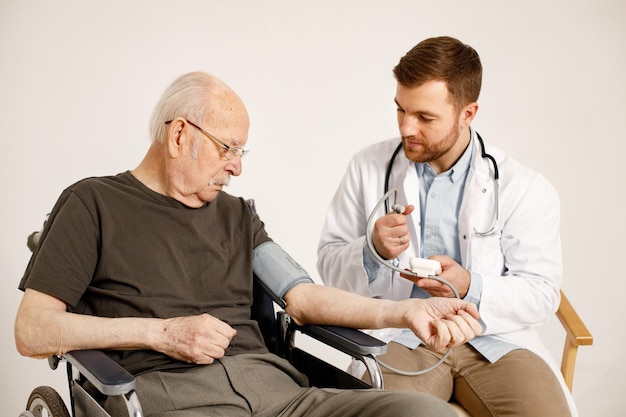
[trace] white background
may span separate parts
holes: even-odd
[[[164,88],[178,75],[195,69],[213,73],[233,87],[247,104],[252,122],[243,175],[233,181],[230,193],[256,198],[258,209],[272,237],[291,253],[317,280],[316,248],[325,210],[352,154],[366,145],[396,135],[393,66],[417,42],[429,36],[452,35],[477,48],[485,67],[479,114],[473,123],[488,143],[507,149],[514,157],[546,175],[554,183],[562,199],[562,229],[565,269],[564,289],[596,338],[593,346],[580,349],[573,392],[582,416],[623,416],[624,332],[623,318],[625,206],[623,163],[626,117],[626,4],[623,0],[433,1],[324,0],[320,1],[227,1],[157,0],[59,1],[0,0],[0,115],[3,151],[0,173],[2,180],[0,313],[0,409],[5,416],[17,416],[34,386],[49,383],[65,394],[64,371],[49,371],[46,362],[20,357],[15,350],[12,333],[15,311],[22,295],[16,288],[29,258],[25,237],[39,226],[65,186],[86,176],[112,174],[137,166],[148,146],[147,124],[150,112]],[[541,330],[556,358],[561,356],[562,333],[555,319]]]

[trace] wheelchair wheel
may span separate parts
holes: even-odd
[[[39,386],[32,391],[27,403],[27,410],[35,417],[71,417],[60,395],[52,388],[48,386]]]

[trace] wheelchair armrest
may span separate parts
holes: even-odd
[[[330,386],[348,388],[361,388],[370,387],[378,389],[383,389],[382,373],[374,356],[384,354],[387,350],[387,344],[357,329],[327,325],[315,325],[309,324],[302,326],[297,325],[285,312],[278,312],[278,316],[282,337],[283,352],[290,361],[295,361],[297,356],[303,356],[298,353],[303,351],[295,346],[295,333],[299,332],[308,336],[350,356],[359,361],[365,366],[372,382],[369,386],[358,379],[341,371],[341,374],[347,374],[349,378],[339,377],[330,383],[340,385],[331,385],[321,379],[329,379],[328,374],[324,377],[314,374],[330,373],[329,368],[337,369],[331,365],[327,365],[325,360],[317,358],[312,359],[317,363],[310,364],[312,360],[305,357],[300,357],[300,364],[292,363],[309,377],[311,383],[316,386]],[[327,370],[321,372],[318,368]]]
[[[62,356],[83,375],[84,375],[91,384],[102,393],[109,396],[126,394],[135,390],[136,386],[135,378],[127,371],[116,362],[99,350],[83,350],[69,352]]]
[[[293,335],[298,331],[347,354],[354,357],[359,357],[381,355],[386,353],[387,347],[386,343],[363,332],[357,329],[338,326],[308,324],[301,326],[295,323],[287,313],[283,311],[278,311],[277,317],[282,336],[283,344],[293,344]]]
[[[296,326],[297,330],[349,355],[355,357],[360,357],[370,355],[381,355],[386,353],[387,347],[386,343],[356,329],[336,326],[324,325],[312,325],[308,324],[303,326]]]

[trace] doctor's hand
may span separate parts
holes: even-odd
[[[448,256],[440,255],[434,255],[429,258],[440,262],[442,268],[442,272],[438,276],[452,284],[458,292],[461,298],[465,297],[469,289],[471,278],[471,273]],[[448,286],[436,280],[425,278],[417,278],[414,276],[406,274],[399,274],[404,278],[414,281],[416,286],[428,292],[432,297],[444,297],[453,298],[454,294]]]
[[[478,320],[479,314],[475,305],[461,300],[445,298],[434,297],[427,299],[414,299],[404,300],[418,304],[408,312],[409,328],[431,349],[438,352],[442,352],[465,343],[482,333],[482,326]]]
[[[374,225],[372,233],[372,242],[378,254],[385,259],[393,259],[397,257],[409,247],[410,239],[407,221],[408,217],[414,210],[414,205],[406,205],[404,213],[400,214],[393,211],[377,219]]]

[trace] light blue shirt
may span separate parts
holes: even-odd
[[[458,217],[464,193],[465,183],[472,159],[474,135],[472,130],[472,138],[470,144],[457,162],[448,170],[437,175],[428,163],[416,163],[416,172],[419,179],[420,228],[421,234],[420,257],[427,258],[432,255],[447,255],[461,265],[460,248],[458,230]],[[519,347],[487,336],[479,336],[468,342],[475,348],[487,359],[493,363],[505,354]],[[482,277],[478,273],[471,272],[471,283],[464,300],[475,303],[480,308],[480,302],[483,284]],[[408,328],[392,340],[412,349],[416,348],[421,342]],[[379,265],[365,246],[364,251],[364,264],[369,276],[373,277]],[[414,285],[411,298],[428,298],[430,294]]]

